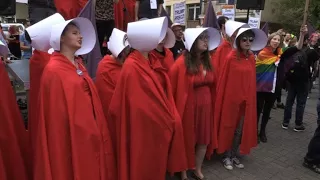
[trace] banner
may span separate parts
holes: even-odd
[[[221,13],[222,11],[222,16],[228,17],[230,20],[235,20],[235,6],[233,5],[226,5],[222,6],[222,8]]]
[[[173,14],[174,12],[173,17],[174,23],[186,24],[185,23],[185,8],[186,10],[185,5],[186,7],[185,2],[181,2],[179,3],[175,3],[173,6]]]
[[[251,28],[258,28],[259,30],[260,26],[260,18],[253,17],[249,17],[248,23]]]

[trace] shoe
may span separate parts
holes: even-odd
[[[224,160],[223,158],[223,163],[224,167],[228,170],[233,170],[233,165],[232,167],[233,164],[230,158],[225,158]]]
[[[305,129],[304,125],[299,125],[301,126],[295,126],[294,131],[297,132],[301,132],[305,130]]]
[[[282,103],[277,103],[277,108],[284,109],[285,107],[286,106]]]
[[[312,164],[305,162],[303,162],[303,166],[311,170],[316,173],[320,174],[320,166],[318,165]]]
[[[207,180],[205,177],[201,178],[199,177],[193,172],[191,175],[192,178],[196,180]]]
[[[237,168],[242,169],[244,168],[244,166],[237,157],[233,157],[235,158],[232,158],[232,162]]]
[[[286,124],[282,123],[282,129],[283,129],[287,130],[288,128],[288,124]]]
[[[259,138],[261,142],[266,143],[267,143],[267,138],[265,132],[261,131],[259,135]]]

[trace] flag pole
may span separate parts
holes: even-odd
[[[310,1],[311,0],[306,0],[305,6],[304,13],[303,23],[301,24],[306,25],[307,20],[308,16],[308,12]]]

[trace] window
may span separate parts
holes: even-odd
[[[166,11],[169,17],[171,17],[171,6],[166,6]]]
[[[200,4],[188,4],[188,20],[197,20],[199,19],[200,11]]]
[[[227,0],[218,0],[218,3],[222,4],[226,4],[227,2]]]

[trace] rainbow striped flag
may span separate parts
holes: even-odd
[[[282,48],[278,48],[277,51],[277,55],[275,55],[270,47],[265,47],[258,55],[256,61],[256,72],[257,88],[257,92],[270,92],[274,93],[275,91],[276,82],[277,78],[277,65],[279,64],[280,58],[283,52]]]

